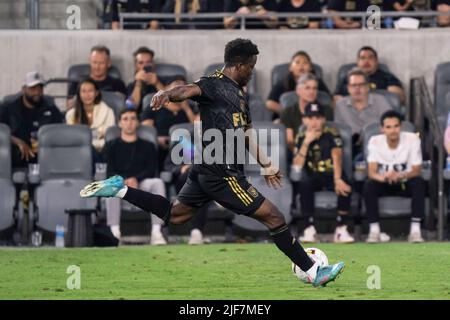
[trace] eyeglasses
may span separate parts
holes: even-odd
[[[359,88],[357,87],[361,88],[366,86],[369,84],[366,82],[362,83],[359,83],[349,84],[349,87],[354,88]]]

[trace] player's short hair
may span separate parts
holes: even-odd
[[[237,38],[227,43],[225,49],[224,60],[225,64],[229,66],[233,66],[237,64],[246,64],[250,62],[253,56],[259,54],[257,46],[247,39]]]
[[[299,79],[297,81],[297,85],[304,85],[306,82],[311,81],[316,81],[317,85],[318,83],[318,79],[314,74],[310,73],[306,73],[299,77]]]
[[[105,53],[109,58],[110,56],[110,49],[107,47],[103,45],[96,45],[91,48],[91,53],[95,51],[96,52],[100,52]]]
[[[137,118],[139,119],[138,114],[138,112],[136,108],[124,108],[126,109],[122,109],[119,114],[119,122],[121,119],[123,114],[129,113],[130,112],[135,113]]]
[[[378,56],[377,52],[373,47],[369,46],[365,46],[361,47],[358,51],[357,56],[359,60],[360,53],[363,51],[371,51],[374,55],[377,60],[378,60]]]
[[[383,126],[384,124],[384,120],[390,118],[396,118],[398,119],[400,124],[401,124],[403,120],[403,116],[398,112],[394,110],[389,110],[382,114],[380,121],[380,125]]]
[[[357,67],[355,67],[348,71],[347,76],[347,83],[350,83],[350,80],[351,76],[360,76],[364,77],[365,82],[368,83],[369,81],[369,80],[366,73],[361,69]]]
[[[133,52],[133,58],[136,59],[137,55],[140,54],[150,54],[152,57],[153,59],[154,55],[154,51],[148,48],[148,47],[143,46],[141,47],[140,47]]]

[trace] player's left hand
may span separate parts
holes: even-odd
[[[280,172],[279,168],[278,168],[274,166],[270,166],[266,168],[262,168],[264,177],[268,186],[277,189],[282,187],[282,175]]]
[[[164,106],[165,106],[170,102],[169,95],[165,92],[167,91],[160,90],[153,96],[151,101],[150,106],[152,109],[153,110],[158,110]]]

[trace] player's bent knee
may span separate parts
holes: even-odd
[[[285,224],[285,219],[281,212],[272,203],[268,201],[265,201],[261,207],[256,212],[253,216],[256,219],[261,222],[265,225],[270,229],[272,229],[279,226],[283,224]]]

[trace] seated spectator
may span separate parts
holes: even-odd
[[[279,102],[279,99],[282,94],[286,92],[296,90],[298,80],[302,75],[312,73],[314,74],[314,70],[311,58],[306,52],[302,51],[298,51],[292,56],[291,61],[289,67],[289,72],[286,78],[277,83],[273,84],[270,92],[266,102],[266,107],[277,115],[279,115],[281,111],[281,106]],[[325,84],[322,79],[318,78],[318,90],[323,91],[329,94],[331,93]]]
[[[137,136],[137,130],[139,126],[139,121],[136,109],[125,109],[121,111],[118,124],[121,130],[121,137],[107,143],[105,147],[105,155],[107,166],[107,176],[119,175],[123,177],[127,186],[156,194],[165,197],[166,193],[164,181],[156,177],[158,171],[156,149],[152,143],[141,139]],[[107,223],[116,238],[120,239],[121,234],[120,229],[121,199],[117,198],[106,198]],[[163,221],[152,213],[151,217],[152,221],[151,244],[156,245],[163,245],[167,243],[161,232],[161,228]]]
[[[283,110],[280,117],[281,122],[286,128],[286,135],[288,147],[291,151],[294,149],[295,139],[294,139],[298,132],[298,130],[302,123],[302,118],[307,104],[317,101],[318,87],[318,79],[312,74],[304,74],[299,78],[296,90],[298,97],[298,103],[288,107]],[[323,106],[326,119],[331,121],[333,118],[333,110],[328,106]]]
[[[100,162],[102,152],[105,142],[105,135],[108,128],[115,125],[115,118],[113,110],[102,101],[102,97],[96,82],[89,78],[80,82],[77,89],[76,94],[75,106],[66,113],[66,121],[68,125],[79,124],[88,125],[92,132],[92,144],[94,148],[94,162]]]
[[[339,12],[366,12],[371,3],[369,0],[329,0],[328,3],[328,13]],[[361,23],[361,18],[357,17],[347,17],[333,16],[333,21],[336,28],[341,29],[357,29],[362,28]]]
[[[234,13],[241,15],[256,14],[261,18],[252,18],[246,19],[245,24],[246,29],[277,28],[277,17],[270,15],[277,10],[277,4],[276,0],[250,0],[246,1],[234,0],[225,0],[224,5],[224,11]],[[225,29],[239,28],[240,22],[238,18],[230,17],[225,17],[223,21]]]
[[[354,242],[354,238],[348,233],[346,222],[350,210],[352,189],[342,167],[343,150],[342,152],[342,141],[338,130],[326,127],[325,111],[323,107],[314,103],[309,103],[305,108],[305,112],[303,118],[303,122],[306,128],[305,131],[300,132],[297,138],[293,163],[295,170],[302,172],[299,184],[301,211],[303,216],[305,217],[306,225],[303,236],[298,239],[302,243],[317,242],[316,236],[317,232],[314,226],[314,211],[315,207],[314,200],[314,192],[323,190],[334,191],[338,197],[337,214],[337,224],[334,236],[334,243],[349,243]]]
[[[438,26],[443,27],[449,27],[450,25],[450,0],[437,0],[437,11],[440,13],[446,13],[447,15],[438,16],[437,19]]]
[[[147,94],[156,92],[160,90],[164,89],[164,85],[155,72],[154,51],[146,47],[140,47],[133,53],[135,72],[134,81],[129,84],[127,88],[129,102],[130,101],[135,107],[140,115],[143,109],[142,100]]]
[[[111,22],[111,29],[115,30],[126,29],[150,29],[155,30],[159,28],[159,21],[155,19],[132,19],[133,24],[128,23],[123,26],[120,25],[120,20],[119,13],[157,13],[161,12],[162,0],[140,1],[142,0],[106,0],[104,3],[104,22]]]
[[[362,142],[360,136],[363,128],[367,125],[379,121],[380,117],[387,111],[392,109],[385,97],[379,94],[369,92],[369,84],[367,76],[365,72],[358,68],[353,68],[348,74],[347,86],[349,95],[338,102],[335,108],[335,122],[342,123],[350,126],[352,130],[353,142],[353,155],[356,159],[362,152]]]
[[[96,83],[99,90],[106,91],[119,92],[126,96],[127,91],[125,85],[122,80],[113,78],[108,75],[108,70],[111,66],[110,50],[104,46],[94,46],[91,50],[89,62],[90,66],[90,73],[89,77]],[[68,95],[69,98],[73,97],[76,93],[78,83],[75,82],[70,85]],[[69,103],[69,107],[73,106],[73,101]]]
[[[358,50],[357,60],[357,67],[363,70],[368,77],[370,90],[383,89],[398,94],[402,103],[405,103],[405,93],[401,83],[396,76],[389,72],[379,68],[378,53],[371,47],[365,46]],[[336,103],[345,96],[348,96],[347,83],[347,76],[343,81],[338,83],[337,86],[334,98]]]
[[[44,98],[44,80],[38,72],[33,71],[26,74],[22,92],[13,99],[5,102],[0,108],[0,122],[9,126],[11,131],[12,155],[12,165],[15,167],[24,167],[30,162],[36,162],[38,148],[37,133],[40,127],[48,124],[59,123],[63,122],[63,117],[59,109],[50,101]]]
[[[167,0],[162,10],[165,13],[173,13],[177,14],[186,13],[194,14],[201,13],[220,13],[224,11],[224,0]],[[174,21],[169,21],[171,23],[163,26],[168,29],[175,28],[189,28],[193,29],[194,27],[198,29],[216,29],[223,28],[222,18],[209,18],[195,19],[191,20],[187,18],[176,17]]]
[[[282,0],[278,5],[277,11],[280,13],[299,13],[299,15],[295,17],[281,18],[279,22],[280,28],[299,29],[309,28],[312,29],[316,29],[320,27],[320,18],[307,18],[309,17],[300,15],[300,14],[305,12],[310,13],[314,12],[321,13],[321,6],[318,0]]]
[[[410,232],[408,238],[410,242],[423,242],[420,226],[425,211],[425,183],[421,176],[422,162],[421,140],[416,133],[401,132],[401,126],[402,118],[400,114],[392,110],[383,114],[380,121],[382,134],[371,137],[368,144],[368,179],[365,183],[363,195],[366,206],[369,228],[368,243],[387,242],[391,239],[387,234],[381,232],[379,222],[379,196],[399,196],[412,198],[411,208],[412,214]]]
[[[141,116],[143,125],[147,125],[155,127],[157,130],[158,135],[159,159],[158,163],[159,167],[163,167],[165,158],[168,154],[169,142],[170,142],[169,129],[174,125],[182,123],[193,122],[195,118],[195,116],[188,102],[186,100],[178,103],[171,102],[161,109],[155,111],[150,108],[150,106],[146,106]],[[169,83],[166,88],[167,91],[178,85],[182,85],[186,84],[186,79],[182,76],[175,76]]]

